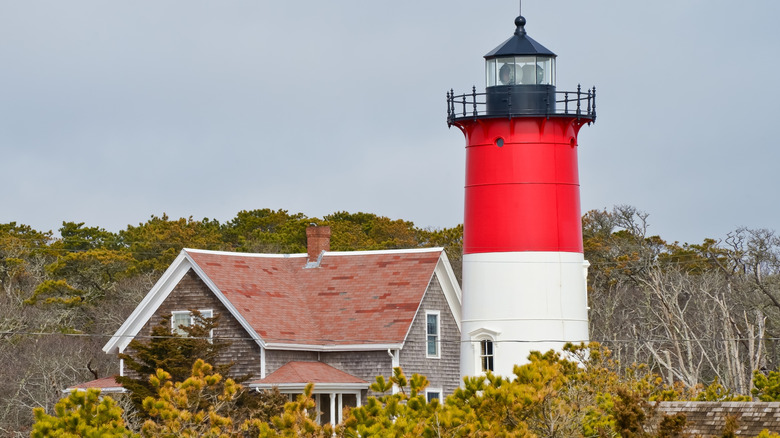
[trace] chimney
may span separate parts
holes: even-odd
[[[317,263],[320,255],[323,251],[330,251],[330,242],[331,230],[329,226],[319,226],[313,225],[306,228],[306,234],[307,238],[308,260],[309,263]]]

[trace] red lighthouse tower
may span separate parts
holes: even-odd
[[[490,370],[502,375],[510,375],[514,365],[525,361],[531,350],[560,349],[565,342],[587,341],[588,335],[586,277],[588,264],[583,255],[577,155],[577,136],[581,126],[595,122],[595,89],[562,92],[556,90],[556,55],[526,35],[524,16],[515,20],[516,30],[513,36],[486,55],[486,93],[448,94],[448,125],[458,127],[466,137],[466,178],[465,193],[461,375],[475,375]]]

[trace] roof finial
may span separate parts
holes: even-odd
[[[515,19],[515,24],[517,27],[514,35],[523,36],[526,34],[525,28],[524,27],[526,23],[526,19],[521,15]]]

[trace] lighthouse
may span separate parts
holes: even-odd
[[[500,375],[511,376],[515,364],[526,362],[530,351],[560,350],[566,342],[588,341],[587,272],[588,264],[583,255],[577,151],[577,136],[582,125],[594,123],[596,116],[595,89],[556,91],[556,55],[526,34],[526,18],[520,16],[515,19],[516,30],[512,36],[485,56],[486,89],[478,94],[476,87],[463,94],[447,93],[447,123],[460,129],[466,137],[466,169],[463,252],[461,376],[472,376],[491,371]]]

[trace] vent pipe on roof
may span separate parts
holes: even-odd
[[[308,260],[308,264],[316,263],[318,265],[319,260],[322,253],[330,250],[330,244],[331,230],[329,226],[319,226],[313,225],[306,228]]]

